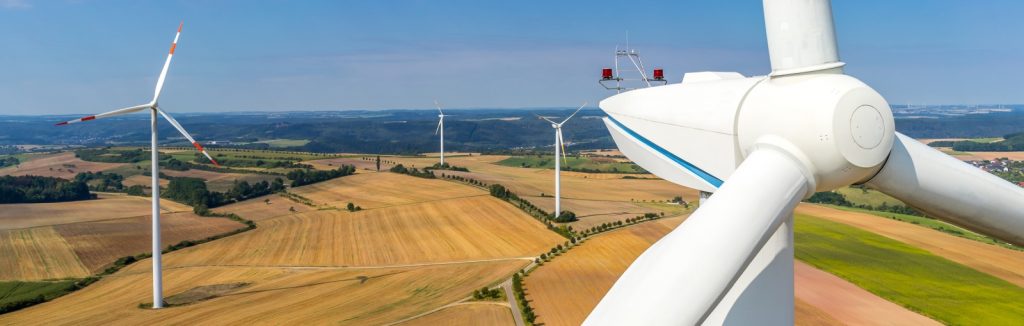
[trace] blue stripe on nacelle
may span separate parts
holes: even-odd
[[[688,162],[661,147],[627,127],[609,115],[608,119],[614,123],[628,134],[642,143],[668,158],[674,162],[702,179],[716,188],[722,187],[723,181],[707,172]]]

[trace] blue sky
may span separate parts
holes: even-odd
[[[678,81],[685,71],[722,70],[754,75],[769,72],[761,1],[180,1],[0,0],[0,63],[0,114],[55,114],[100,112],[147,101],[179,20],[186,22],[161,104],[173,112],[427,108],[435,97],[448,107],[533,107],[574,106],[585,100],[593,104],[610,94],[595,83],[601,67],[610,65],[614,46],[624,43],[626,32],[649,66],[662,66],[671,81]],[[888,0],[837,0],[833,2],[842,61],[847,62],[847,72],[874,86],[893,104],[956,104],[1023,103],[1024,47],[1024,1]]]

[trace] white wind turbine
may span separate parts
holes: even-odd
[[[439,135],[437,134],[440,133],[440,164],[443,168],[444,162],[444,125],[443,123],[444,119],[447,115],[444,114],[437,100],[435,100],[435,105],[439,112],[439,123],[435,131],[435,135]]]
[[[545,117],[537,115],[540,118],[550,123],[555,130],[555,141],[554,145],[555,153],[554,159],[555,163],[555,204],[554,217],[558,217],[561,213],[560,198],[560,162],[558,159],[560,156],[567,165],[564,148],[564,143],[561,129],[563,124],[568,121],[584,107],[588,103],[584,102],[581,106],[568,117],[561,122],[557,123]]]
[[[798,202],[817,191],[825,191],[852,184],[865,184],[886,193],[934,217],[1019,245],[1024,245],[1024,190],[896,132],[890,107],[883,97],[866,84],[844,73],[836,45],[829,0],[763,0],[771,69],[769,76],[746,77],[731,72],[702,72],[685,74],[682,83],[625,92],[603,100],[599,106],[609,115],[604,120],[620,150],[647,170],[669,181],[715,194],[675,230],[661,239],[635,260],[586,319],[585,325],[792,325],[794,320],[793,259],[793,209]]]
[[[152,231],[152,262],[153,308],[163,308],[162,293],[160,210],[159,203],[160,202],[158,141],[157,132],[158,112],[170,123],[204,155],[215,165],[220,166],[209,154],[178,122],[159,107],[158,102],[172,58],[184,23],[180,23],[178,29],[158,79],[152,100],[148,103],[59,123],[56,125],[66,125],[86,121],[132,113],[149,109],[151,114],[151,145]]]

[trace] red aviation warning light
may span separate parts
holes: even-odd
[[[609,80],[613,79],[613,72],[612,68],[603,68],[602,71],[602,79],[605,80]]]
[[[653,71],[653,79],[656,80],[664,80],[664,73],[662,68],[655,68]]]

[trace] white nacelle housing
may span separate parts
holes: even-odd
[[[884,99],[869,87],[855,78],[840,74],[828,72],[780,77],[743,77],[737,73],[704,72],[687,74],[682,83],[636,90],[616,95],[601,102],[600,107],[610,116],[604,120],[620,150],[647,170],[670,181],[692,188],[713,192],[726,180],[749,153],[761,146],[778,147],[804,165],[810,190],[828,189],[866,180],[876,173],[887,156],[893,144],[894,124],[890,108]]]

